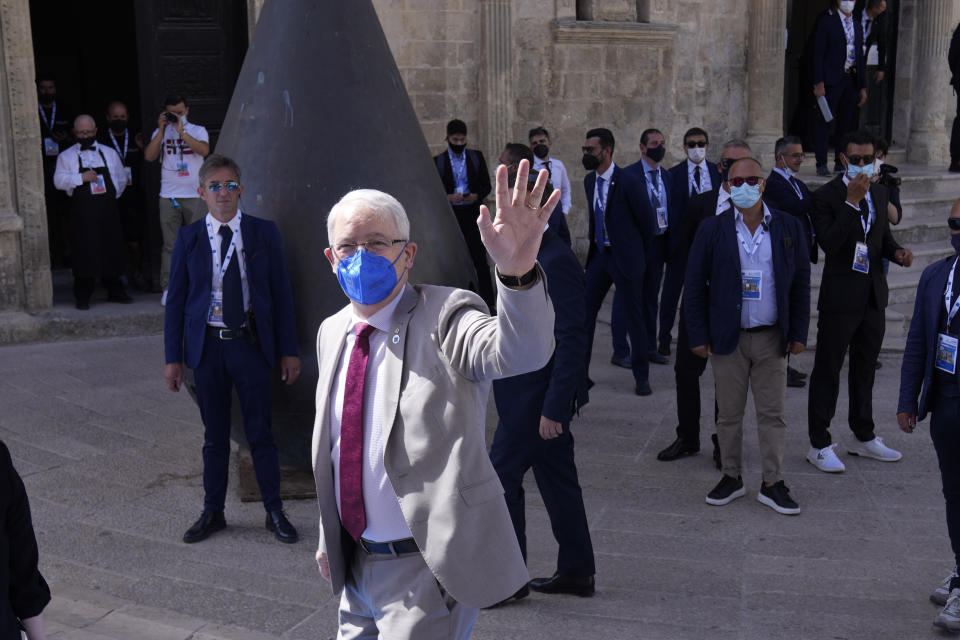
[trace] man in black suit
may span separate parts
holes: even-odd
[[[491,191],[489,173],[482,153],[475,149],[467,149],[467,126],[462,120],[455,119],[446,124],[448,150],[433,157],[453,211],[465,240],[477,274],[477,292],[492,310],[496,305],[496,297],[486,253],[481,240],[476,222],[480,206]]]
[[[813,93],[816,98],[825,96],[835,121],[835,171],[841,171],[841,147],[839,143],[847,133],[856,127],[857,109],[865,103],[867,98],[865,59],[863,53],[863,37],[862,24],[853,17],[854,2],[850,0],[834,0],[834,6],[819,17],[814,28],[813,69]],[[827,165],[827,141],[829,125],[819,113],[816,118],[816,142],[815,149],[818,175],[830,175]]]
[[[796,177],[803,162],[804,156],[801,139],[794,136],[787,136],[778,140],[775,145],[775,157],[776,165],[767,178],[763,196],[764,202],[772,208],[789,213],[798,219],[805,233],[805,238],[810,249],[810,261],[814,264],[818,262],[818,250],[813,238],[810,214],[813,204],[813,199],[805,183]],[[801,388],[805,386],[807,375],[790,366],[788,353],[787,386]]]
[[[644,215],[642,186],[636,178],[613,163],[614,137],[610,129],[596,128],[587,132],[583,152],[582,164],[588,172],[584,179],[589,221],[589,246],[586,270],[586,323],[588,343],[586,368],[588,372],[597,316],[610,286],[614,283],[626,309],[627,328],[631,344],[640,347],[631,349],[631,363],[637,395],[652,395],[649,383],[649,362],[644,347],[648,343],[643,311],[643,291],[646,248],[654,233],[654,221]]]
[[[817,241],[826,256],[818,304],[819,313],[817,341],[814,367],[810,377],[808,424],[811,447],[806,459],[823,472],[840,473],[846,468],[836,455],[828,428],[835,412],[844,357],[849,348],[849,425],[858,442],[847,450],[852,455],[869,457],[884,461],[899,461],[901,454],[885,445],[875,434],[872,412],[872,394],[876,364],[884,334],[888,287],[882,269],[881,257],[908,268],[914,259],[909,249],[902,248],[892,237],[887,217],[888,197],[886,188],[870,181],[875,160],[873,136],[867,131],[856,131],[847,136],[842,157],[846,172],[815,191],[812,219]]]
[[[951,162],[949,168],[950,172],[960,172],[960,23],[953,32],[948,53],[948,61],[951,74],[951,84],[957,97],[957,108],[955,117],[953,121],[950,143],[950,150]]]
[[[701,405],[699,380],[707,366],[707,359],[699,357],[691,351],[684,309],[681,304],[680,310],[675,370],[678,422],[676,439],[667,447],[658,453],[657,458],[662,461],[670,461],[699,453],[700,447],[700,421]],[[719,176],[711,190],[691,196],[683,216],[681,231],[683,259],[686,263],[697,230],[701,222],[730,208],[729,191],[722,187],[723,176]],[[724,144],[719,167],[724,173],[732,162],[739,159],[751,157],[750,145],[741,140],[731,140]],[[720,455],[716,434],[712,435],[714,447],[713,457],[716,467],[720,469]]]
[[[559,547],[556,572],[551,578],[535,578],[528,587],[543,593],[570,593],[586,597],[593,594],[595,566],[593,550],[574,458],[574,440],[569,428],[573,416],[587,401],[586,355],[588,342],[585,324],[585,286],[583,270],[572,251],[551,227],[544,233],[537,259],[547,276],[548,291],[555,310],[555,352],[549,363],[538,371],[493,381],[494,397],[500,419],[490,451],[490,457],[504,488],[504,494],[524,559],[527,555],[526,546],[523,478],[528,469],[532,468]],[[513,597],[520,599],[529,593],[525,585]]]
[[[863,35],[863,50],[866,64],[875,67],[873,77],[875,84],[879,84],[885,79],[886,61],[886,51],[887,47],[886,36],[887,25],[886,19],[887,0],[866,0],[864,7],[856,13],[856,20],[860,22]],[[875,44],[877,48],[877,59],[876,64],[870,64],[869,51]]]

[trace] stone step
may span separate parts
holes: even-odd
[[[915,286],[919,279],[922,272],[925,267],[941,259],[952,255],[954,252],[951,246],[942,240],[932,242],[920,242],[904,243],[913,252],[914,260],[911,267],[904,268],[891,264],[888,278],[893,278],[901,274],[908,279],[912,279]],[[811,288],[818,290],[822,277],[824,265],[822,258],[816,265],[811,265]]]
[[[897,176],[902,179],[901,192],[905,194],[923,194],[927,197],[936,196],[952,196],[956,198],[960,193],[960,174],[954,174],[942,169],[937,170],[913,165],[901,166]],[[833,178],[815,175],[815,168],[804,168],[799,176],[808,186],[812,192]]]
[[[938,198],[917,201],[913,202],[903,201],[903,219],[899,225],[891,227],[894,236],[900,244],[907,246],[911,243],[931,241],[939,239],[947,244],[948,230],[946,224],[946,220],[949,216],[955,198]]]

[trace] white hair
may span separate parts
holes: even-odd
[[[348,214],[358,210],[367,211],[384,220],[393,220],[400,239],[409,239],[409,232],[410,226],[408,217],[401,203],[394,197],[384,192],[373,189],[357,189],[347,193],[332,207],[328,215],[327,221],[328,241],[332,247],[335,242],[334,233],[336,221],[341,214]]]

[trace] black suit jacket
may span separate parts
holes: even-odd
[[[691,196],[688,202],[683,216],[682,233],[682,247],[684,262],[692,246],[698,228],[702,221],[715,216],[721,182],[717,181],[712,190]]]
[[[555,313],[554,330],[556,345],[552,358],[543,368],[526,374],[495,380],[493,386],[498,413],[505,426],[529,429],[537,425],[513,425],[510,416],[525,416],[530,413],[524,410],[532,405],[538,407],[539,414],[557,422],[568,424],[577,410],[588,402],[586,358],[588,345],[586,326],[585,289],[584,272],[570,247],[553,231],[549,229],[544,233],[537,259],[546,274],[548,291]]]
[[[668,170],[671,182],[670,202],[669,200],[671,227],[671,253],[681,253],[686,255],[693,237],[687,238],[685,230],[686,226],[684,221],[688,203],[691,198],[687,165],[688,160],[684,160]],[[706,165],[708,169],[712,189],[717,189],[721,183],[722,179],[716,165],[707,161]],[[672,226],[675,220],[677,227]]]
[[[860,312],[872,302],[880,309],[885,309],[888,302],[888,285],[882,270],[881,257],[896,263],[895,252],[902,247],[894,240],[890,231],[887,215],[888,193],[883,185],[873,184],[869,188],[875,209],[875,220],[866,239],[870,262],[868,274],[852,270],[856,243],[865,241],[860,213],[845,203],[847,188],[842,180],[842,176],[838,176],[818,189],[814,194],[812,220],[818,243],[825,253],[825,260],[818,304],[819,311],[835,313]],[[868,210],[865,198],[860,204],[862,212]]]
[[[654,234],[655,220],[646,215],[644,205],[646,198],[645,187],[634,177],[619,166],[615,166],[610,182],[604,218],[608,236],[616,265],[627,278],[642,277],[645,270],[646,248]],[[592,171],[585,176],[584,183],[588,208],[589,234],[590,243],[587,260],[588,265],[597,251],[594,209],[593,205],[596,182],[596,172]]]
[[[846,58],[846,36],[839,12],[835,10],[822,13],[815,24],[813,56],[813,84],[823,82],[827,86],[835,86],[841,84],[846,76],[844,69]],[[862,26],[854,13],[853,18],[855,38],[855,66],[857,70],[857,78],[858,88],[866,88],[866,77],[865,58],[863,54],[863,39]]]
[[[465,149],[468,187],[470,193],[478,194],[477,206],[485,200],[492,190],[488,169],[483,155],[478,149]],[[444,151],[433,158],[447,194],[455,193],[455,184],[452,166],[447,150]]]
[[[807,245],[810,250],[810,262],[817,264],[819,256],[817,247],[814,242],[810,213],[813,207],[813,200],[812,195],[804,182],[795,178],[801,193],[803,197],[798,197],[797,192],[785,177],[775,171],[771,171],[767,178],[763,194],[763,200],[771,208],[786,212],[797,218],[806,234]]]
[[[884,12],[874,19],[870,30],[870,34],[866,37],[863,49],[868,52],[873,44],[876,44],[878,49],[878,60],[877,71],[885,71],[886,67],[887,31],[887,12]],[[862,30],[862,21],[864,10],[854,11],[854,17],[861,26]]]
[[[952,36],[948,53],[948,58],[949,68],[951,72],[951,85],[956,88],[960,86],[960,23],[954,31]]]

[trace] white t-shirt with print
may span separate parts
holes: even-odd
[[[164,130],[161,151],[161,179],[160,198],[196,198],[199,185],[198,173],[204,158],[190,148],[173,126],[168,124]],[[197,140],[209,143],[209,135],[204,127],[186,121],[184,126],[186,133]],[[150,138],[156,136],[158,130],[156,128]]]

